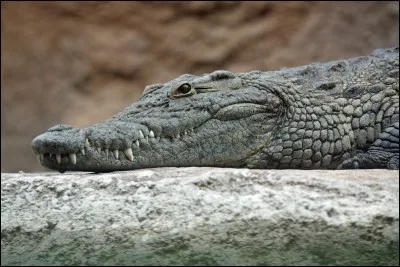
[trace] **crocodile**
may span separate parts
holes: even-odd
[[[146,86],[140,99],[109,119],[85,128],[77,128],[64,124],[58,124],[32,140],[32,148],[40,163],[45,167],[62,172],[75,171],[106,172],[154,167],[210,166],[221,167],[275,169],[351,169],[366,168],[399,169],[399,47],[374,50],[371,55],[343,60],[339,60],[271,71],[254,71],[238,73],[222,70],[200,75],[184,74],[166,83]]]

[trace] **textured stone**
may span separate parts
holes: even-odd
[[[215,265],[335,265],[342,263],[353,265],[399,265],[399,194],[398,171],[376,170],[341,171],[257,170],[220,168],[158,168],[96,175],[87,173],[72,173],[65,175],[50,173],[24,174],[1,174],[1,234],[2,265]]]

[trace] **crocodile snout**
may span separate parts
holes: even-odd
[[[79,152],[83,154],[85,153],[84,149],[85,139],[84,135],[80,133],[80,129],[76,128],[66,125],[56,125],[48,130],[48,131],[38,136],[33,139],[31,144],[33,152],[37,157],[39,162],[49,159],[48,160],[54,159],[59,165],[64,157],[65,158],[69,159],[69,163],[76,164],[77,159],[76,154]]]

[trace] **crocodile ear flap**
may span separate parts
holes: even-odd
[[[237,78],[237,75],[229,71],[223,70],[218,70],[209,74],[210,79],[213,80],[229,79],[233,79]]]

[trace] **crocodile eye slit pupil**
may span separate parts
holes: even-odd
[[[186,84],[182,84],[177,90],[178,93],[181,94],[186,94],[190,92],[191,90],[191,86],[189,84],[185,83]]]

